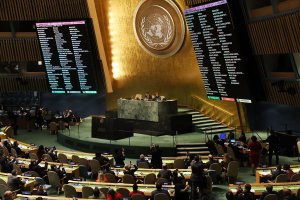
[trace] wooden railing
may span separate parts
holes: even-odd
[[[46,78],[45,73],[26,73],[22,74],[0,74],[0,92],[6,92],[27,91],[40,91],[40,92],[44,91],[48,91],[47,81]]]
[[[206,115],[214,120],[215,120],[230,127],[234,127],[236,126],[234,123],[234,122],[238,117],[233,113],[214,104],[200,97],[193,95],[191,97],[191,106],[195,109]]]

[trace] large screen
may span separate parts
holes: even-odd
[[[205,87],[208,99],[233,101],[251,103],[251,94],[247,83],[246,64],[242,51],[238,35],[227,0],[220,0],[212,3],[203,4],[199,6],[188,9],[184,11],[186,22],[188,27],[202,77]]]
[[[101,82],[102,76],[101,63],[96,49],[93,45],[91,31],[91,24],[89,20],[75,20],[73,21],[47,22],[42,22],[36,23],[36,27],[43,58],[43,60],[46,70],[50,91],[53,93],[78,93],[93,94],[101,92]]]

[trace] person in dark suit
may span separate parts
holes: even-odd
[[[124,148],[120,148],[122,149],[117,149],[115,152],[114,158],[115,160],[115,164],[116,166],[120,166],[122,167],[126,164],[124,163],[125,157],[125,152]]]
[[[144,154],[140,154],[140,160],[139,158],[136,162],[136,165],[139,166],[139,163],[147,163],[148,166],[150,166],[148,161],[144,159],[146,158],[145,157]]]
[[[199,190],[206,187],[207,181],[204,172],[204,165],[200,160],[199,156],[195,156],[194,161],[196,162],[191,163],[191,165],[192,173],[190,178],[191,190],[191,199],[198,199],[197,187]]]
[[[154,200],[154,196],[157,194],[162,193],[167,195],[167,197],[168,195],[170,200],[170,196],[168,191],[162,189],[162,184],[161,183],[157,183],[156,186],[156,190],[152,191],[151,194],[151,200]]]
[[[49,163],[45,162],[45,166],[43,167],[41,167],[37,161],[33,160],[32,159],[29,165],[29,171],[34,171],[36,172],[42,177],[46,175],[46,171],[44,171],[48,169],[48,164]]]
[[[273,165],[272,164],[272,158],[274,152],[276,159],[276,165],[278,165],[279,161],[279,142],[280,144],[279,138],[275,133],[274,131],[270,131],[270,135],[268,137],[265,141],[269,143],[269,166]]]
[[[264,200],[265,196],[270,195],[268,194],[273,194],[277,195],[278,193],[274,191],[273,190],[273,186],[271,185],[267,185],[266,187],[266,191],[263,192],[260,198],[260,200]]]
[[[272,171],[271,179],[274,180],[275,180],[277,176],[281,174],[285,174],[286,173],[282,170],[282,166],[281,165],[277,165],[276,170],[274,171]]]
[[[94,158],[92,159],[98,160],[99,163],[101,168],[105,168],[109,167],[110,163],[109,164],[109,159],[107,157],[103,156],[102,155],[99,151],[98,153],[96,153]]]
[[[18,176],[17,178],[17,174],[16,170],[12,170],[11,174],[13,175],[9,175],[8,178],[7,184],[10,189],[11,190],[13,191],[18,190],[23,186],[25,185],[25,181],[24,183]]]
[[[172,182],[171,181],[172,172],[168,169],[167,168],[167,164],[165,163],[163,163],[162,168],[159,172],[157,176],[157,177],[162,178],[164,178],[168,180],[168,182]]]
[[[155,169],[161,169],[162,167],[162,152],[160,148],[159,149],[159,145],[155,145],[153,144],[150,148],[150,153],[152,157],[151,160],[152,167]]]

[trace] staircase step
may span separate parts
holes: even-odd
[[[204,115],[197,111],[190,111],[188,112],[186,113],[189,114],[193,114],[191,115],[197,114]]]
[[[189,151],[189,154],[194,154],[205,155],[209,155],[210,153],[210,151]],[[176,153],[179,155],[186,155],[186,152],[188,151],[180,151]]]
[[[235,130],[228,128],[222,128],[222,129],[208,130],[207,129],[207,133],[212,134],[221,133],[226,132],[230,132]]]
[[[214,125],[216,126],[204,127],[198,129],[205,130],[211,130],[223,128],[228,128],[224,125]]]
[[[208,117],[204,116],[200,116],[194,117],[194,116],[193,114],[192,120],[195,121],[201,121],[211,119]]]
[[[198,150],[199,151],[208,150],[208,147],[178,147],[177,150],[182,150],[180,151],[189,150]]]
[[[206,146],[206,143],[180,143],[176,144],[176,148],[178,146]]]
[[[206,115],[199,113],[197,114],[192,114],[193,117],[201,117]]]
[[[204,127],[208,127],[218,125],[220,125],[220,123],[215,122],[212,122],[208,123],[195,123],[195,125],[197,128]]]
[[[207,120],[203,120],[199,121],[200,124],[211,123],[216,123],[216,121],[209,119],[205,119]]]

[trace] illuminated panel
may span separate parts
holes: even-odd
[[[100,81],[102,78],[99,59],[97,59],[97,53],[95,48],[91,44],[91,36],[87,29],[89,28],[87,20],[82,20],[78,21],[50,22],[35,23],[36,25],[39,41],[41,48],[44,62],[46,69],[50,91],[53,93],[77,93],[94,94],[100,92]]]
[[[219,100],[245,102],[251,102],[251,97],[246,78],[245,67],[245,61],[241,52],[241,48],[239,45],[239,40],[237,36],[236,28],[233,22],[227,1],[228,0],[222,0],[188,9],[184,11],[191,38],[202,76],[208,98],[214,100]]]

